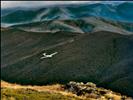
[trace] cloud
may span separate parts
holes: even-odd
[[[1,1],[1,7],[3,8],[18,7],[29,7],[44,6],[52,5],[61,4],[74,4],[87,3],[91,3],[100,2],[98,1]]]

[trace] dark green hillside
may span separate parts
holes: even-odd
[[[17,11],[8,15],[4,17],[2,17],[2,22],[8,23],[12,23],[15,22],[13,23],[17,22],[16,23],[19,21],[20,22],[32,20],[35,16],[36,17],[37,12],[33,11],[24,11],[18,10],[20,11]]]
[[[10,10],[10,13],[7,11],[9,13],[9,14],[5,14],[4,16],[4,13],[2,17],[1,18],[1,22],[8,23],[17,23],[30,22],[34,20],[35,22],[35,17],[36,19],[38,15],[39,17],[39,13],[40,14],[46,10],[46,8],[42,8],[38,10],[39,9],[29,10],[24,10],[23,8],[23,10],[16,8],[14,12],[13,10],[12,13]],[[6,12],[5,10],[2,10],[3,13]]]
[[[116,91],[129,95],[133,95],[133,84],[132,86],[133,81],[132,74],[133,70],[132,66],[133,66],[133,36],[131,35],[122,35],[114,33],[104,31],[92,33],[88,33],[80,35],[70,35],[70,33],[66,33],[60,32],[54,34],[42,33],[35,33],[25,32],[20,30],[14,29],[10,29],[6,30],[3,30],[1,35],[2,43],[1,42],[2,50],[2,68],[1,76],[2,74],[2,79],[11,82],[15,82],[23,84],[37,84],[41,85],[44,84],[61,83],[65,83],[71,81],[71,80],[76,81],[81,81],[86,82],[91,81],[105,87],[114,89]],[[51,58],[41,59],[40,58],[44,52],[50,54],[54,52],[59,52]]]

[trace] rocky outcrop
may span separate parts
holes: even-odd
[[[64,89],[69,92],[71,92],[77,95],[78,96],[83,96],[87,98],[92,98],[100,100],[133,100],[132,98],[122,95],[119,93],[113,92],[113,91],[102,88],[96,87],[96,84],[89,82],[85,84],[81,82],[82,83],[74,82],[70,82],[64,86]]]

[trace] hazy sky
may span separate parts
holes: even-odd
[[[91,3],[100,2],[98,1],[92,1],[94,2],[90,1],[1,1],[1,4],[2,8],[13,7],[30,7],[41,6],[50,5],[63,4],[73,4],[86,3]]]

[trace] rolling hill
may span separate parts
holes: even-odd
[[[105,31],[101,31],[93,33],[80,34],[72,35],[65,33],[60,32],[54,34],[44,33],[40,33],[26,32],[21,30],[13,29],[2,30],[1,40],[2,39],[1,47],[2,45],[2,66],[1,70],[2,70],[1,74],[2,79],[11,82],[15,82],[23,84],[40,84],[38,85],[44,84],[61,83],[65,83],[71,80],[87,82],[87,81],[91,81],[105,87],[114,89],[126,94],[132,95],[133,91],[132,90],[133,85],[132,84],[133,80],[132,78],[133,70],[132,66],[133,66],[132,60],[133,54],[132,55],[133,47],[133,35],[122,35],[110,32]],[[44,59],[40,59],[44,52],[49,54],[54,52],[58,52],[58,54],[51,58]]]

